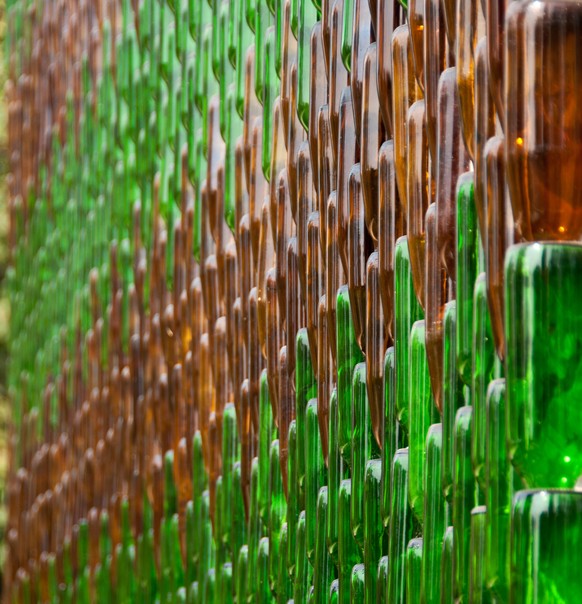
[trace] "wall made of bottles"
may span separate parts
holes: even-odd
[[[3,601],[23,603],[405,603],[582,603],[582,245],[582,4],[573,0],[120,0],[7,0],[10,267],[7,278],[12,307],[9,382],[13,409]]]

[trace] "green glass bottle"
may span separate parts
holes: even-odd
[[[373,435],[367,394],[366,379],[366,363],[360,363],[354,368],[353,381],[353,404],[352,427],[353,438],[352,442],[351,483],[352,492],[351,503],[351,529],[355,539],[363,553],[364,551],[364,510],[365,504],[364,493],[366,461],[370,459],[375,459],[379,457],[379,451]]]
[[[324,486],[326,481],[326,472],[321,443],[319,436],[317,399],[313,399],[308,402],[306,413],[305,448],[306,469],[305,492],[306,540],[307,556],[311,566],[315,565],[316,544],[318,531],[317,524],[317,500],[320,488]]]
[[[287,545],[287,552],[286,556],[287,562],[287,570],[290,577],[293,577],[295,569],[296,533],[299,514],[297,468],[298,464],[296,463],[297,435],[296,421],[295,419],[290,423],[289,430],[289,454],[288,465],[289,489],[287,499],[287,524],[288,528]]]
[[[582,381],[576,370],[578,361],[579,331],[578,326],[582,320],[582,314],[571,301],[576,300],[582,269],[582,247],[575,244],[536,243],[513,246],[507,251],[505,276],[507,349],[506,368],[507,398],[507,439],[512,463],[526,485],[532,487],[572,487],[582,472],[582,423],[578,406],[571,403]]]
[[[314,602],[317,604],[327,604],[329,596],[330,585],[334,575],[333,568],[333,563],[329,554],[326,542],[326,531],[328,508],[328,489],[324,485],[319,491],[317,498],[317,521],[316,534],[315,557],[313,580],[314,594]]]
[[[470,558],[469,581],[469,601],[478,604],[483,604],[491,602],[490,594],[485,585],[485,562],[486,520],[487,510],[485,506],[478,506],[472,509],[471,515],[470,528],[471,533],[470,540]]]
[[[330,587],[329,598],[329,603],[332,604],[338,604],[339,600],[339,583],[338,579],[336,579],[331,583]]]
[[[422,561],[423,555],[423,539],[418,537],[409,541],[406,551],[406,584],[407,602],[420,602],[421,594]]]
[[[395,363],[397,368],[396,381],[396,403],[397,417],[403,429],[408,430],[408,418],[410,374],[409,357],[409,341],[411,328],[415,321],[422,319],[422,310],[414,292],[407,237],[401,237],[396,242],[394,258],[395,274],[395,331],[394,335]]]
[[[311,39],[312,29],[319,17],[317,8],[312,0],[298,0],[299,10],[299,23],[297,59],[297,69],[298,85],[297,104],[296,111],[302,126],[307,132],[309,125],[309,109],[311,53]]]
[[[270,179],[270,173],[272,152],[273,130],[274,125],[273,118],[273,107],[280,88],[280,83],[277,71],[275,66],[276,40],[276,31],[275,26],[270,26],[265,33],[265,49],[263,87],[262,97],[263,103],[262,156],[261,160],[263,173],[268,182]]]
[[[350,522],[351,498],[351,479],[346,479],[341,481],[339,490],[338,511],[339,526],[338,529],[338,560],[339,594],[338,601],[342,604],[348,604],[350,601],[350,596],[351,576],[352,568],[362,560],[361,554],[358,546],[352,534]]]
[[[306,553],[306,522],[305,511],[301,511],[298,520],[296,534],[295,574],[293,590],[293,598],[294,602],[305,602],[307,597],[308,587],[311,584],[313,575],[313,568],[308,561]]]
[[[471,441],[473,426],[473,409],[469,406],[464,406],[459,409],[456,415],[454,437],[454,456],[455,462],[453,482],[453,499],[452,514],[454,537],[454,588],[455,598],[467,599],[469,591],[469,569],[470,529],[471,513],[476,501],[476,485],[471,463]]]
[[[259,542],[258,550],[257,569],[256,583],[257,582],[256,602],[272,602],[274,601],[269,584],[269,562],[270,558],[269,553],[270,549],[270,545],[268,537],[262,537]]]
[[[337,348],[337,380],[338,402],[338,443],[342,457],[351,466],[352,418],[352,379],[355,366],[363,360],[363,355],[357,343],[353,325],[349,295],[347,285],[342,285],[337,292],[336,318]]]
[[[350,603],[353,604],[360,603],[365,601],[365,569],[364,564],[356,564],[353,568],[351,574]]]
[[[224,563],[221,568],[220,575],[221,573],[220,582],[219,601],[225,604],[233,604],[234,600],[233,595],[233,569],[231,563]]]
[[[442,424],[433,424],[428,431],[426,441],[426,459],[424,475],[424,513],[421,594],[420,601],[426,604],[439,603],[441,596],[441,563],[444,533],[447,525],[446,509],[442,489],[442,468],[443,434]]]
[[[275,24],[273,16],[267,4],[266,0],[257,0],[255,16],[255,26],[254,30],[255,36],[255,84],[254,88],[256,96],[260,104],[264,105],[264,87],[266,74],[265,70],[266,60],[266,43],[268,29]],[[274,44],[274,29],[272,32]]]
[[[582,597],[582,583],[580,579],[580,541],[582,537],[582,492],[567,490],[527,490],[516,493],[513,503],[511,553],[511,580],[509,601],[516,604],[530,602],[541,603],[579,601]]]
[[[490,383],[487,394],[486,459],[486,481],[487,487],[485,500],[487,509],[486,521],[485,566],[485,579],[487,588],[501,601],[507,601],[509,586],[508,560],[510,529],[511,505],[514,482],[514,472],[508,458],[506,446],[506,419],[505,380],[497,379]]]
[[[457,188],[457,244],[456,255],[457,263],[456,267],[457,283],[457,325],[456,332],[457,370],[463,382],[467,385],[471,385],[473,330],[473,303],[474,285],[478,274],[479,258],[479,233],[474,198],[474,172],[466,172],[459,177]]]
[[[306,328],[302,328],[297,332],[296,343],[295,395],[296,401],[296,419],[297,439],[296,460],[297,485],[298,489],[297,493],[299,509],[305,509],[306,503],[305,497],[306,489],[306,450],[310,443],[306,439],[306,413],[308,402],[317,396],[317,384],[312,366],[308,333]],[[315,504],[316,493],[312,500]]]
[[[486,491],[485,468],[486,430],[486,399],[487,387],[493,376],[495,353],[486,290],[486,274],[481,272],[476,281],[474,290],[473,311],[473,348],[472,395],[471,399],[474,415],[474,425],[471,456],[474,474],[482,491]]]
[[[234,465],[238,456],[238,443],[236,427],[236,415],[234,404],[229,403],[225,406],[223,418],[222,459],[222,504],[221,509],[217,510],[221,517],[222,534],[218,537],[226,544],[230,544],[232,540],[233,519],[232,517],[233,507],[231,503],[236,494],[234,480]]]
[[[426,437],[429,426],[437,420],[437,413],[432,394],[430,382],[430,377],[426,353],[425,336],[425,321],[415,321],[410,334],[409,383],[409,457],[408,496],[409,504],[419,522],[423,523],[424,490],[423,479],[425,470],[426,450]]]
[[[247,602],[247,592],[248,566],[248,545],[245,544],[241,547],[238,556],[235,589],[237,603],[243,602]]]
[[[442,483],[443,493],[447,502],[452,503],[454,465],[454,424],[457,410],[464,405],[463,386],[457,371],[457,356],[456,352],[457,338],[457,302],[453,300],[445,304],[444,323],[444,370],[442,431],[443,435],[442,448]]]
[[[287,554],[280,551],[281,532],[286,513],[286,502],[283,490],[282,478],[280,470],[279,449],[279,444],[278,440],[274,440],[271,445],[268,490],[270,502],[269,507],[268,533],[270,554],[269,559],[269,574],[271,590],[276,591],[276,587],[279,574],[279,558]]]
[[[288,526],[286,522],[284,522],[281,529],[279,548],[280,555],[278,556],[277,563],[277,582],[275,587],[273,590],[276,594],[278,604],[286,604],[292,595],[292,585],[288,571],[288,560],[287,556],[288,548]]]
[[[382,550],[383,526],[380,513],[382,466],[380,458],[367,461],[365,471],[364,500],[364,554],[365,576],[365,604],[376,604],[377,600],[378,566],[381,556]]]
[[[392,462],[395,452],[401,447],[405,436],[396,417],[396,378],[395,355],[394,347],[390,346],[386,351],[384,361],[384,437],[382,453],[382,487],[381,514],[384,527],[388,529],[390,513],[390,498]]]
[[[270,463],[270,459],[273,436],[276,431],[274,427],[273,420],[272,408],[269,396],[268,382],[266,369],[264,369],[261,374],[259,397],[259,429],[258,448],[259,470],[259,504],[260,516],[263,524],[268,525],[269,521],[269,507],[271,502],[269,497]]]
[[[339,450],[338,437],[338,401],[337,388],[334,388],[331,393],[329,403],[329,443],[328,482],[328,507],[326,537],[326,541],[329,552],[335,564],[338,565],[338,539],[339,525],[338,504],[340,483],[344,476],[344,463]]]
[[[408,496],[409,455],[408,448],[397,450],[392,465],[391,508],[388,538],[389,547],[388,558],[390,562],[387,589],[387,601],[398,604],[406,603],[406,551],[407,545],[414,533],[414,518],[408,504]]]
[[[248,572],[246,586],[247,596],[247,600],[254,601],[259,593],[259,586],[258,582],[259,574],[258,564],[259,554],[258,555],[259,542],[263,534],[258,510],[259,482],[259,461],[256,457],[252,459],[251,472],[250,495],[250,507],[248,517]]]
[[[388,578],[388,568],[389,570],[388,556],[385,555],[381,557],[378,564],[377,575],[377,602],[387,602],[387,593],[386,593]]]
[[[445,531],[443,540],[443,544],[441,564],[441,585],[440,602],[454,602],[454,530],[453,526],[449,526]]]
[[[234,568],[235,577],[238,573],[238,558],[236,552],[240,552],[241,547],[247,542],[247,525],[245,515],[245,504],[243,496],[234,499],[233,503],[232,520],[233,524],[231,532],[231,539],[230,550],[233,556]],[[242,488],[241,463],[237,461],[234,466],[234,488],[236,493],[243,493]]]
[[[349,72],[351,68],[351,59],[352,41],[355,0],[344,0],[343,15],[343,25],[341,39],[341,56],[345,67]]]

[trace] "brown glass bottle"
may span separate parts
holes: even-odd
[[[425,309],[425,264],[426,260],[425,241],[425,226],[424,222],[425,214],[429,204],[428,179],[428,143],[426,133],[425,110],[425,103],[423,99],[414,103],[409,109],[407,120],[408,156],[407,172],[408,210],[407,231],[410,257],[415,293],[421,307]]]
[[[519,13],[507,21],[507,40],[506,61],[516,61],[517,74],[506,72],[506,159],[512,176],[509,180],[514,208],[514,215],[524,237],[536,240],[578,240],[582,232],[582,173],[579,168],[582,157],[582,115],[579,109],[579,100],[582,93],[582,48],[579,42],[582,34],[582,7],[575,3],[561,1],[557,2],[526,2],[523,6],[523,18],[519,18]],[[519,207],[519,196],[514,200],[514,194],[517,187],[527,192],[522,201],[525,207]],[[523,111],[523,134],[519,134],[519,111]],[[512,56],[511,51],[522,43],[522,51]],[[509,99],[517,105],[515,113],[509,110]]]

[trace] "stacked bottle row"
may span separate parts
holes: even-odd
[[[60,1],[42,4],[17,0],[8,7],[11,267],[8,279],[13,307],[9,381],[15,410],[9,487],[7,594],[17,602],[265,602],[576,602],[581,600],[582,493],[575,488],[582,474],[582,416],[576,403],[581,381],[582,311],[576,301],[582,278],[582,184],[577,167],[582,155],[582,7],[566,0],[497,2],[364,0]]]

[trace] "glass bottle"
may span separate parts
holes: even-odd
[[[443,322],[444,308],[447,292],[447,283],[446,274],[441,262],[438,250],[437,227],[437,205],[432,202],[427,211],[425,217],[426,239],[426,251],[427,255],[425,280],[426,302],[426,310],[425,321],[426,331],[425,335],[427,359],[434,401],[439,413],[442,413],[443,351]]]
[[[457,219],[457,188],[460,175],[468,169],[469,163],[467,154],[462,137],[456,73],[456,67],[450,67],[443,71],[439,79],[438,90],[437,135],[438,144],[437,159],[437,195],[438,245],[440,254],[449,278],[456,282],[457,274],[457,262],[456,239],[455,235]]]
[[[576,601],[582,594],[578,571],[580,555],[578,545],[580,539],[582,499],[582,495],[579,491],[561,490],[526,490],[517,492],[514,498],[512,520],[510,601],[518,603],[531,602],[549,602],[572,598]]]
[[[380,492],[382,469],[382,463],[380,459],[366,461],[364,484],[364,554],[365,576],[365,601],[374,604],[377,600],[377,587],[378,565],[381,556],[383,528],[380,515]]]
[[[338,289],[337,298],[337,361],[338,415],[338,443],[342,457],[351,467],[352,453],[352,409],[353,405],[352,380],[354,369],[363,359],[363,354],[358,346],[353,325],[350,301],[347,285],[343,285]]]
[[[471,401],[473,408],[473,422],[474,428],[472,436],[471,455],[474,473],[478,483],[482,490],[486,490],[485,471],[486,425],[486,396],[488,384],[494,376],[494,363],[495,357],[488,308],[486,298],[486,276],[481,272],[475,284],[473,310],[473,351]]]
[[[471,385],[471,369],[473,322],[473,293],[479,265],[479,240],[477,220],[474,201],[474,172],[468,172],[460,176],[457,187],[457,330],[457,341],[456,345],[457,357],[457,370],[464,384]]]
[[[408,205],[407,232],[412,274],[416,296],[422,308],[425,309],[425,277],[426,257],[425,216],[429,203],[428,178],[428,149],[426,133],[425,108],[425,100],[415,101],[408,111],[407,120],[408,155],[407,170],[407,193]]]
[[[582,468],[578,414],[578,409],[569,402],[579,386],[576,372],[579,312],[570,302],[576,298],[582,264],[582,247],[576,244],[539,244],[524,244],[511,247],[506,254],[506,273],[505,277],[507,354],[506,359],[507,401],[507,441],[514,467],[528,487],[550,487],[570,488],[576,483]]]
[[[423,523],[423,508],[425,495],[423,481],[426,458],[426,437],[429,426],[436,422],[437,414],[431,390],[428,366],[426,355],[426,333],[424,321],[418,321],[413,324],[410,335],[409,364],[410,369],[409,378],[409,395],[408,428],[409,438],[408,457],[409,461],[408,484],[408,501],[411,508],[419,522]]]
[[[378,152],[383,136],[377,88],[377,50],[376,43],[371,43],[365,53],[363,64],[362,103],[362,109],[360,135],[361,157],[361,175],[365,217],[366,225],[373,240],[377,242],[378,236]]]
[[[505,444],[506,430],[506,407],[505,380],[497,379],[490,383],[487,394],[486,457],[486,482],[485,501],[487,510],[486,521],[485,554],[485,580],[487,588],[499,599],[507,600],[509,587],[508,559],[510,535],[511,503],[513,493],[514,473],[509,461]]]
[[[540,6],[531,2],[521,4],[521,12],[516,9],[507,15],[507,57],[515,57],[514,68],[506,58],[505,86],[507,99],[515,99],[515,107],[510,109],[506,100],[506,158],[515,219],[522,235],[529,240],[577,240],[582,232],[582,216],[577,167],[582,148],[580,144],[581,119],[577,110],[577,101],[582,84],[582,72],[579,65],[580,48],[577,42],[582,24],[582,11],[579,6],[566,3],[544,3]]]
[[[504,274],[504,263],[506,250],[514,242],[515,232],[512,212],[506,188],[505,146],[503,137],[496,136],[491,138],[486,144],[483,152],[485,165],[487,186],[486,194],[488,198],[487,213],[487,248],[486,259],[487,293],[494,343],[498,358],[504,360],[505,354],[504,309],[505,303],[503,290]]]
[[[339,589],[339,597],[338,601],[342,604],[349,604],[350,600],[350,585],[352,568],[362,560],[360,551],[352,534],[350,525],[351,495],[351,479],[345,479],[340,482],[338,505],[338,567]]]
[[[476,494],[476,484],[471,465],[471,438],[474,427],[473,420],[473,408],[465,405],[458,410],[455,420],[454,445],[454,456],[455,462],[453,482],[453,503],[452,508],[454,560],[453,566],[454,572],[454,589],[455,597],[466,599],[469,593],[470,531],[471,512],[475,504]]]
[[[396,243],[394,262],[395,278],[395,331],[394,336],[395,362],[398,369],[396,377],[396,408],[398,421],[404,429],[408,431],[408,412],[410,375],[409,352],[409,345],[410,333],[413,323],[422,318],[422,310],[414,293],[411,270],[411,265],[407,238],[403,235]]]
[[[433,424],[428,431],[426,441],[426,459],[424,477],[424,511],[422,568],[420,601],[427,604],[440,602],[441,594],[441,565],[443,541],[447,520],[446,505],[442,490],[442,468],[443,434],[442,424]]]
[[[318,496],[320,488],[325,486],[327,475],[323,457],[321,442],[319,438],[318,411],[317,399],[312,399],[308,402],[305,414],[305,439],[304,443],[305,451],[305,511],[306,533],[306,554],[311,566],[315,566],[316,548],[316,538],[318,534],[318,522],[317,518],[318,506]]]
[[[423,537],[417,537],[410,540],[407,546],[406,555],[406,585],[407,601],[413,602],[419,602],[421,595],[421,574],[423,554]]]
[[[409,109],[421,95],[415,78],[412,51],[412,45],[409,27],[405,23],[396,28],[392,34],[392,106],[393,113],[392,122],[392,133],[394,142],[396,173],[396,178],[399,195],[405,214],[408,215],[408,181],[407,176],[408,158],[407,118]]]
[[[406,217],[399,199],[396,184],[396,176],[393,141],[386,141],[380,148],[378,156],[379,199],[378,240],[379,268],[379,280],[385,327],[386,339],[394,339],[395,303],[394,293],[395,280],[394,260],[396,241],[404,235]]]
[[[389,548],[388,557],[391,562],[389,570],[387,589],[388,601],[396,603],[406,603],[406,552],[407,544],[413,536],[415,527],[413,517],[407,501],[408,483],[408,449],[399,449],[395,454],[392,467],[391,498],[391,508],[388,538]]]
[[[378,252],[373,252],[368,259],[366,270],[366,339],[367,347],[366,364],[367,390],[372,428],[377,444],[381,449],[383,440],[382,435],[383,381],[385,341],[383,311],[380,298],[378,256]]]
[[[368,460],[379,458],[379,450],[373,436],[369,406],[366,387],[366,378],[367,368],[365,363],[360,363],[354,368],[352,386],[353,407],[352,414],[352,437],[351,484],[352,489],[351,508],[351,527],[352,533],[362,552],[364,552],[364,506],[365,465]]]
[[[341,93],[339,111],[339,119],[337,189],[338,235],[338,244],[340,256],[343,264],[344,273],[347,275],[350,267],[348,257],[348,225],[350,217],[350,196],[349,180],[352,168],[359,156],[359,150],[355,131],[352,92],[347,86]]]

